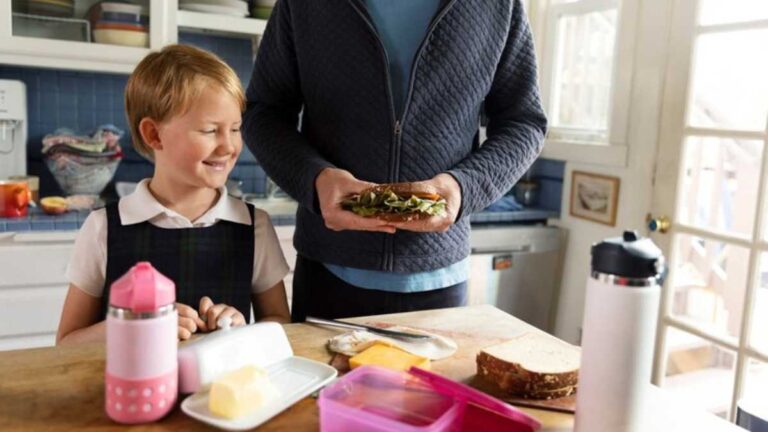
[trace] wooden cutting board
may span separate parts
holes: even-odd
[[[432,361],[432,370],[443,375],[453,378],[481,391],[516,406],[535,408],[566,413],[575,413],[576,399],[575,395],[549,400],[537,400],[514,397],[507,394],[493,384],[476,375],[476,368],[475,357],[483,348],[503,342],[509,339],[482,337],[459,331],[451,331],[431,328],[417,327],[422,330],[451,338],[458,344],[458,350],[455,355],[447,359]],[[348,356],[340,354],[335,354],[328,363],[337,369],[341,375],[349,371]],[[392,323],[379,321],[375,322],[366,322],[363,324],[384,328],[392,326]]]

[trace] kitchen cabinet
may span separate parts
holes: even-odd
[[[0,237],[0,351],[5,350],[49,346],[54,345],[61,311],[68,287],[65,271],[73,250],[76,231],[66,232],[15,233],[7,233]]]
[[[236,17],[178,10],[178,0],[141,0],[135,2],[144,5],[149,13],[149,46],[144,48],[51,38],[54,34],[50,33],[41,37],[21,36],[18,13],[15,21],[11,0],[0,0],[0,64],[99,72],[130,73],[138,62],[149,52],[177,42],[179,31],[201,32],[253,39],[265,31],[267,20]],[[75,0],[74,5],[74,21],[84,18],[89,8],[99,0]],[[47,20],[48,24],[57,22],[55,17]],[[64,25],[77,25],[76,21],[69,24]]]

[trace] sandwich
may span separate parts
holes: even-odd
[[[412,183],[395,183],[393,184],[383,184],[368,188],[345,199],[341,204],[342,208],[364,217],[373,217],[387,221],[400,222],[419,220],[431,217],[443,217],[447,215],[445,199],[438,194]]]

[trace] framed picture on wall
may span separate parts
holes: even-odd
[[[570,215],[615,227],[616,222],[617,208],[620,184],[620,178],[579,171],[572,171],[571,187]]]

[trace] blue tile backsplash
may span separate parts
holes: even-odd
[[[539,183],[539,191],[538,202],[536,207],[557,212],[559,214],[561,207],[561,198],[563,190],[563,181],[565,169],[565,162],[556,160],[539,158],[534,163],[530,169],[528,174],[530,178]]]
[[[115,175],[114,181],[136,181],[152,175],[153,165],[133,150],[125,118],[123,93],[128,75],[30,68],[0,65],[0,79],[22,80],[27,88],[28,118],[28,173],[40,177],[41,196],[62,194],[60,189],[46,167],[41,155],[42,138],[58,128],[65,127],[85,134],[102,124],[112,123],[127,132],[121,141],[125,155]],[[181,33],[179,42],[197,46],[214,52],[225,60],[236,72],[246,87],[250,78],[252,67],[252,49],[250,40],[186,33]],[[245,148],[231,177],[243,180],[244,192],[263,193],[266,187],[266,176],[250,152]]]

